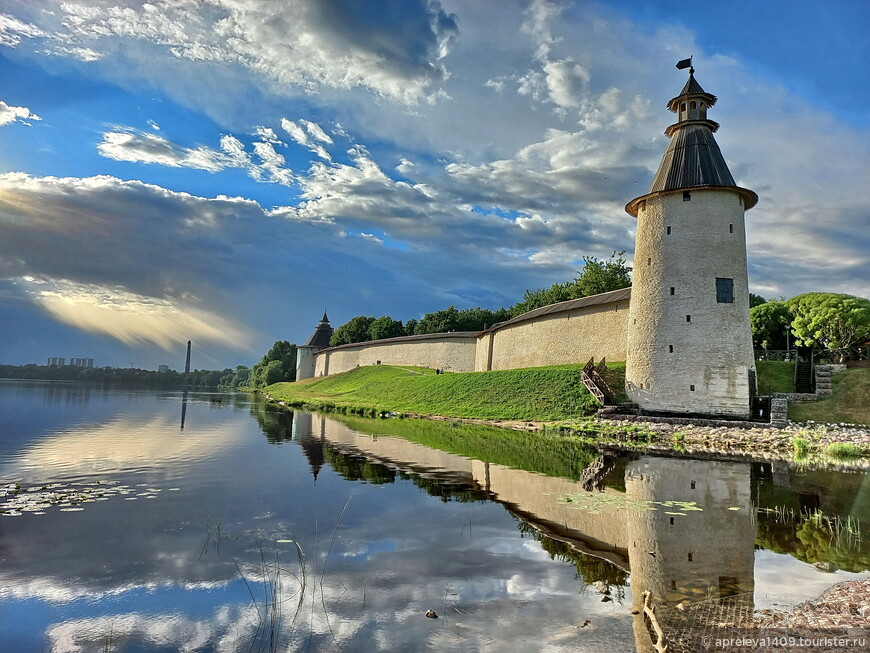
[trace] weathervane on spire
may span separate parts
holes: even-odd
[[[681,70],[687,68],[689,68],[690,75],[694,73],[694,69],[692,66],[692,55],[689,58],[681,60],[676,64],[676,68]]]

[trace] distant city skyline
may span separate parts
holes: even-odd
[[[276,339],[304,343],[326,308],[335,327],[360,314],[407,320],[448,306],[498,308],[518,302],[524,290],[571,279],[585,257],[633,251],[635,221],[624,212],[625,203],[647,191],[667,141],[662,133],[673,117],[664,106],[684,85],[686,74],[674,65],[691,55],[703,89],[718,96],[716,136],[737,183],[758,193],[761,202],[747,216],[750,291],[771,299],[816,290],[870,295],[870,112],[863,68],[870,55],[870,5],[858,2],[733,2],[711,7],[664,2],[359,2],[277,1],[123,2],[4,0],[0,16],[0,364],[39,363],[61,354],[90,355],[103,365],[183,368],[187,339],[195,341],[192,368],[217,369],[256,362]]]

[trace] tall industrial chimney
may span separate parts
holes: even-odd
[[[187,350],[185,368],[185,372],[186,374],[190,372],[191,349],[191,342],[192,341],[188,340],[187,345]]]

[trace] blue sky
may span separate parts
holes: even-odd
[[[0,363],[44,362],[50,356],[93,357],[98,365],[183,366],[185,341],[194,340],[194,368],[252,365],[276,338],[304,342],[326,307],[335,326],[360,313],[406,320],[447,306],[496,308],[517,302],[524,290],[571,279],[583,257],[633,250],[634,223],[622,207],[646,191],[667,143],[662,131],[672,120],[664,105],[686,81],[673,63],[692,54],[701,86],[720,97],[711,117],[722,124],[716,137],[738,183],[759,193],[760,204],[747,214],[750,290],[770,298],[821,289],[867,296],[870,216],[870,107],[863,69],[870,56],[870,8],[865,2],[736,2],[700,7],[678,2],[365,2],[196,0],[155,2],[64,2],[1,0],[0,7],[0,287]]]

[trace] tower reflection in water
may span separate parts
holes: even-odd
[[[546,536],[567,544],[575,551],[604,560],[629,574],[633,611],[642,613],[642,592],[651,591],[655,604],[664,609],[686,602],[725,598],[733,611],[753,612],[754,558],[757,529],[753,504],[751,463],[676,459],[640,454],[601,455],[578,480],[543,475],[455,455],[399,438],[360,433],[340,422],[317,415],[296,412],[293,421],[293,437],[304,449],[316,475],[323,463],[324,447],[386,465],[390,468],[447,481],[485,493]],[[635,617],[635,635],[639,651],[649,648],[649,637],[641,616]],[[590,502],[563,500],[570,497],[594,499]]]

